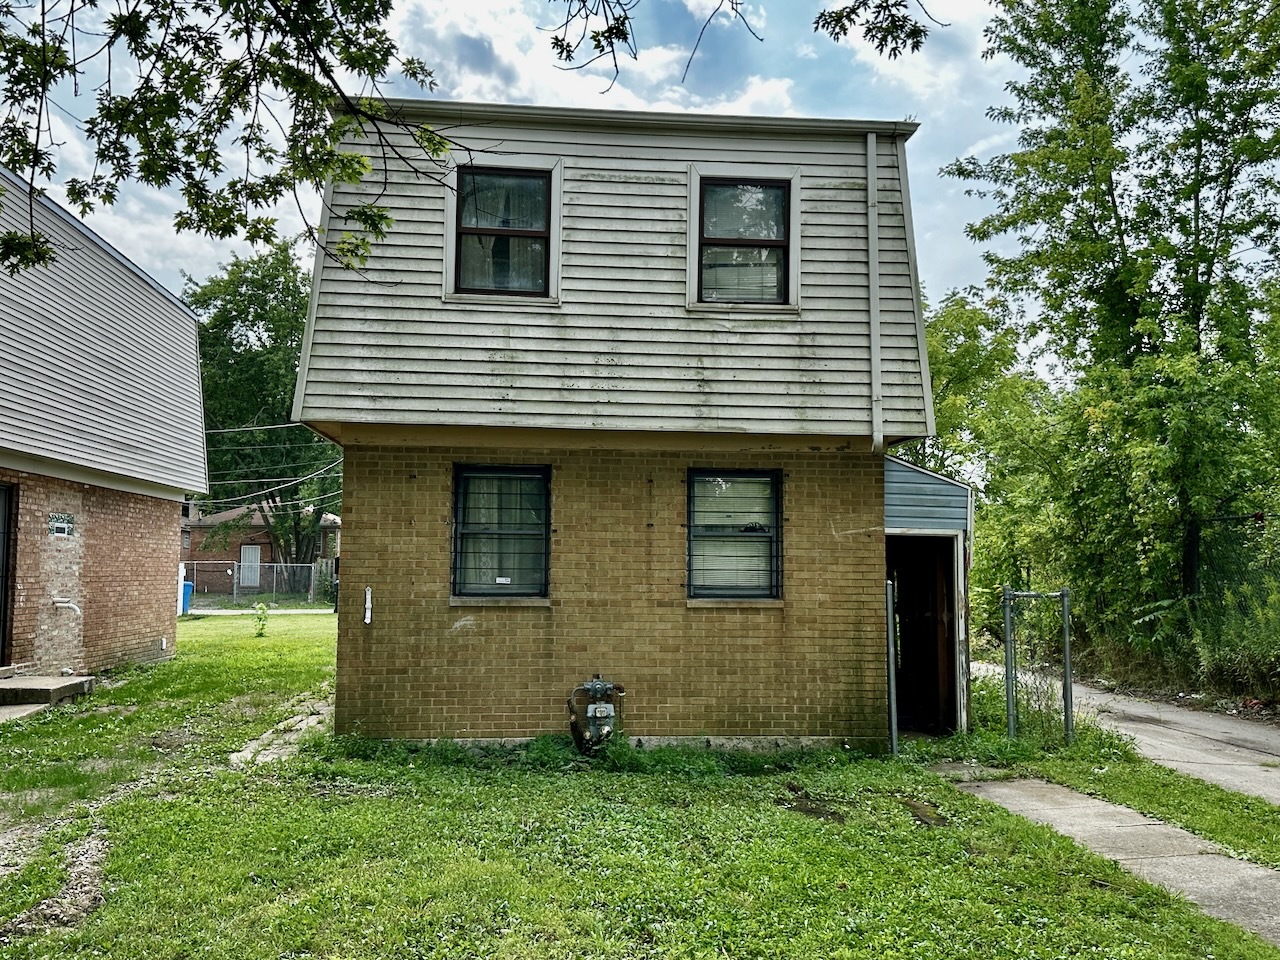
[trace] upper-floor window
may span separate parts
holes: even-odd
[[[463,167],[458,170],[457,197],[455,288],[460,293],[489,293],[540,296],[549,295],[552,212],[552,188],[550,171],[476,167]]]
[[[740,303],[783,304],[789,302],[788,277],[789,265],[790,181],[701,178],[699,204],[699,301],[710,303]]]

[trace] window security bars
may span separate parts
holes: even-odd
[[[545,597],[549,595],[550,504],[550,469],[546,467],[479,467],[455,465],[454,541],[452,569],[452,591],[455,596],[512,596]]]
[[[781,596],[781,539],[780,532],[781,474],[777,472],[740,472],[695,470],[689,472],[688,493],[688,595],[692,598],[776,598]]]

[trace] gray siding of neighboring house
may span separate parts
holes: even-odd
[[[885,527],[891,529],[935,530],[948,532],[969,530],[970,522],[969,502],[971,493],[968,487],[888,456],[885,460]]]
[[[0,464],[16,455],[108,475],[103,486],[118,476],[124,485],[155,487],[157,495],[180,496],[182,491],[206,490],[203,421],[196,318],[184,305],[69,214],[43,198],[34,202],[35,227],[50,236],[58,252],[55,264],[0,277]],[[0,169],[0,186],[8,192],[0,201],[0,232],[29,230],[25,186]]]
[[[883,433],[890,438],[930,434],[933,424],[923,376],[925,362],[900,146],[915,125],[763,121],[592,113],[544,110],[525,120],[514,107],[489,111],[441,104],[415,107],[433,126],[472,149],[562,159],[560,303],[452,297],[445,290],[446,186],[379,160],[361,185],[335,185],[326,227],[335,237],[347,228],[341,214],[362,199],[387,206],[396,223],[359,272],[320,259],[295,413],[302,421],[848,436],[872,436],[872,356],[879,349],[883,388]],[[688,307],[686,282],[690,165],[739,164],[759,177],[780,177],[791,167],[800,169],[800,311]],[[876,222],[878,229],[880,336],[871,335],[866,133],[877,130]],[[465,108],[470,126],[447,124]]]

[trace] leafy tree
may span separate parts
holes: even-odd
[[[1017,420],[1027,401],[1026,392],[1037,384],[1033,374],[1023,368],[1019,351],[1020,333],[1008,320],[1006,310],[999,302],[985,299],[977,288],[949,292],[938,307],[926,313],[926,336],[936,422],[936,435],[897,447],[895,454],[930,470],[982,487],[985,477],[985,455],[998,433]]]
[[[217,238],[237,237],[270,243],[278,237],[274,206],[301,189],[321,190],[327,181],[358,182],[369,161],[343,143],[360,139],[425,175],[434,175],[450,141],[435,130],[403,119],[381,99],[388,85],[401,78],[422,90],[435,87],[431,70],[418,59],[403,57],[387,26],[393,0],[190,0],[141,0],[105,9],[95,0],[34,4],[0,0],[0,162],[27,179],[29,194],[58,174],[58,154],[50,116],[56,103],[94,89],[93,107],[82,123],[96,163],[91,176],[66,179],[68,198],[84,213],[115,200],[122,184],[131,181],[172,191],[184,199],[174,225]],[[550,40],[555,56],[568,65],[585,45],[595,59],[635,51],[630,16],[639,0],[553,0],[565,15]],[[861,0],[820,14],[814,26],[839,39],[856,26],[889,57],[920,46],[927,32],[905,0]],[[391,223],[388,210],[373,199],[345,213],[349,229],[321,239],[328,254],[347,264],[359,264]],[[29,230],[0,233],[0,268],[12,272],[55,260],[55,247],[31,222]],[[721,6],[741,17],[740,0],[724,0]],[[417,147],[404,148],[405,132]]]
[[[998,290],[1029,305],[1027,331],[1063,364],[1068,383],[1042,441],[1054,447],[1055,469],[1046,472],[1044,542],[1055,555],[1047,559],[1081,596],[1095,633],[1155,646],[1174,636],[1165,613],[1194,611],[1204,524],[1217,515],[1248,510],[1265,478],[1259,467],[1257,328],[1265,283],[1276,276],[1280,203],[1275,174],[1280,142],[1280,8],[1260,0],[1149,0],[1133,7],[1114,0],[1048,0],[1035,4],[1005,4],[987,29],[990,52],[1012,58],[1023,74],[1007,85],[1013,101],[991,115],[1020,129],[1017,149],[990,160],[958,160],[947,172],[975,183],[996,209],[969,229],[980,243],[1011,236],[1015,249],[986,255]]]
[[[213,513],[245,506],[240,518],[213,534],[224,539],[232,529],[248,524],[255,509],[264,521],[279,563],[311,563],[316,557],[319,525],[323,512],[337,512],[341,485],[341,450],[300,425],[274,429],[290,420],[294,387],[309,299],[310,278],[294,258],[291,243],[281,241],[259,255],[245,259],[235,257],[220,273],[199,285],[189,278],[184,297],[200,319],[200,349],[212,495],[204,506]]]

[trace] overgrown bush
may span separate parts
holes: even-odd
[[[1207,616],[1198,622],[1192,636],[1192,644],[1198,658],[1201,680],[1210,687],[1222,690],[1250,694],[1265,700],[1280,699],[1280,582],[1270,580],[1259,590],[1247,584],[1237,592],[1229,592],[1216,625]]]

